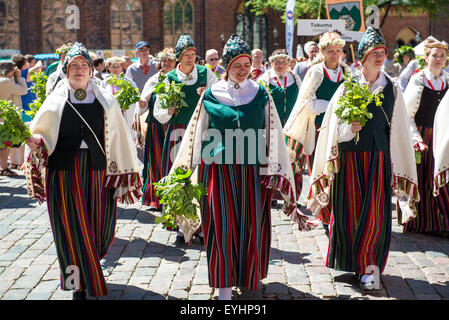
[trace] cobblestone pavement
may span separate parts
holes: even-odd
[[[404,235],[394,218],[391,248],[386,269],[381,278],[380,289],[367,293],[361,291],[353,274],[329,269],[324,266],[327,252],[328,239],[322,227],[310,232],[301,232],[278,210],[272,209],[272,245],[268,277],[261,282],[260,289],[254,292],[235,290],[234,298],[255,300],[266,299],[359,299],[377,300],[402,299],[434,300],[449,299],[449,238],[417,234]],[[100,299],[150,300],[179,299],[200,300],[215,299],[218,292],[208,286],[207,261],[204,249],[196,238],[190,246],[175,244],[176,233],[164,230],[153,221],[158,213],[150,213],[139,205],[119,206],[115,241],[102,263],[110,293]],[[71,292],[64,292],[59,289],[59,269],[46,207],[26,197],[25,179],[22,175],[15,178],[0,177],[0,300],[71,300]]]

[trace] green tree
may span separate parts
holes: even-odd
[[[431,19],[435,19],[440,12],[448,12],[449,8],[447,0],[367,0],[363,0],[364,9],[371,5],[375,5],[379,7],[385,15],[386,18],[392,5],[398,6],[399,10],[406,11],[416,14],[426,12],[430,15]],[[325,0],[296,0],[295,11],[295,15],[296,19],[300,18],[317,19],[318,15],[322,19],[327,19],[327,14],[325,4]],[[250,6],[252,11],[253,11],[258,15],[263,14],[265,9],[271,9],[275,11],[283,12],[282,19],[285,22],[285,9],[287,0],[246,0],[246,6]]]

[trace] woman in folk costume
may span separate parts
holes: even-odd
[[[118,57],[111,57],[106,60],[106,66],[110,73],[101,83],[104,88],[108,88],[112,93],[113,95],[121,89],[117,86],[108,83],[108,80],[113,76],[119,78],[123,70],[122,67],[124,60]],[[122,114],[124,118],[128,128],[130,131],[133,139],[135,138],[135,134],[132,128],[133,121],[134,117],[134,113],[136,109],[136,104],[131,104],[128,110],[122,110]],[[130,83],[133,87],[138,88],[134,81],[124,75],[124,80]]]
[[[272,67],[260,77],[259,81],[264,82],[265,86],[269,88],[272,97],[276,107],[282,126],[284,126],[288,119],[293,108],[297,102],[298,94],[301,84],[300,78],[289,69],[290,57],[285,49],[276,49],[273,53],[269,60]],[[300,195],[302,186],[302,169],[294,165],[293,169],[295,180],[297,199]],[[273,195],[273,198],[278,198],[277,195]]]
[[[322,125],[317,144],[312,173],[312,182],[307,203],[308,207],[315,215],[319,215],[322,208],[331,203],[332,213],[330,225],[330,239],[326,266],[344,271],[357,273],[360,277],[360,284],[363,289],[373,289],[375,282],[375,275],[383,272],[389,252],[392,220],[392,190],[395,192],[404,213],[402,219],[406,221],[416,214],[415,202],[419,200],[417,188],[417,177],[410,122],[407,116],[404,100],[398,83],[380,71],[386,56],[387,49],[384,40],[372,27],[368,27],[359,45],[358,51],[359,59],[362,63],[362,72],[356,74],[354,80],[363,85],[368,85],[372,92],[376,90],[381,91],[384,96],[380,107],[373,102],[367,108],[374,115],[362,128],[359,122],[354,122],[350,125],[338,118],[335,113],[339,97],[345,94],[345,87],[341,86],[332,99]],[[356,145],[353,138],[358,131],[360,139]]]
[[[176,57],[172,48],[165,49],[157,55],[158,63],[160,66],[160,71],[153,76],[146,82],[141,95],[140,107],[136,109],[133,128],[136,132],[138,145],[142,146],[144,140],[144,160],[142,198],[142,204],[150,207],[150,210],[156,210],[160,208],[159,201],[154,191],[153,182],[157,182],[163,177],[162,166],[162,152],[165,136],[165,125],[157,121],[153,115],[154,104],[156,96],[153,92],[158,83],[161,81],[161,76],[165,75],[176,67]],[[145,138],[143,138],[142,134],[140,118],[143,114],[147,114],[145,122],[147,123]]]
[[[177,114],[174,108],[166,109],[162,109],[160,104],[158,94],[156,97],[153,114],[155,119],[160,123],[166,125],[164,142],[162,153],[162,175],[165,176],[169,173],[173,161],[178,151],[180,141],[193,113],[201,95],[205,89],[218,81],[214,73],[208,68],[204,66],[195,64],[195,60],[197,52],[193,40],[187,35],[181,35],[178,40],[175,49],[175,55],[180,64],[173,70],[168,72],[164,81],[168,86],[168,82],[183,83],[182,91],[186,94],[184,99],[188,106],[180,108]],[[183,242],[184,240],[182,233],[178,231],[177,242]]]
[[[294,180],[280,120],[270,94],[262,85],[248,79],[251,68],[251,52],[247,44],[236,35],[232,35],[223,49],[223,63],[227,73],[221,81],[208,88],[200,101],[188,126],[181,144],[180,150],[171,170],[179,167],[185,169],[197,169],[199,182],[204,183],[208,194],[201,199],[201,222],[204,234],[208,263],[210,287],[219,288],[219,299],[230,299],[233,285],[253,290],[257,289],[258,281],[266,277],[268,269],[271,235],[270,212],[270,189],[280,191],[285,201],[284,211],[294,221],[298,222],[300,229],[309,229],[308,219],[296,209],[296,196],[294,190]],[[200,226],[198,221],[194,222],[178,217],[177,221],[188,241]]]
[[[117,201],[124,203],[132,203],[138,201],[141,195],[141,178],[139,173],[141,169],[133,142],[116,101],[109,90],[102,88],[92,79],[93,71],[91,58],[82,44],[76,42],[67,54],[63,69],[67,77],[61,81],[47,98],[30,125],[32,136],[26,141],[32,151],[28,157],[27,177],[29,196],[37,198],[41,202],[46,200],[61,272],[61,289],[66,290],[75,289],[74,299],[85,299],[87,293],[91,296],[102,296],[108,294],[108,289],[101,268],[100,261],[106,254],[114,239]],[[41,171],[45,167],[45,190],[42,182]]]
[[[284,131],[286,135],[288,147],[290,151],[292,161],[297,172],[307,166],[310,174],[312,169],[313,157],[318,131],[320,127],[326,110],[327,110],[329,102],[337,89],[343,81],[343,77],[345,73],[350,73],[350,68],[341,62],[345,41],[341,39],[338,33],[332,32],[327,32],[321,36],[319,44],[320,52],[321,56],[324,57],[324,61],[311,66],[307,72],[300,89],[297,102],[288,119],[284,127]],[[323,214],[322,222],[326,230],[329,222],[326,218],[330,216],[330,208],[325,208]]]
[[[441,187],[439,195],[435,198],[433,187],[434,183],[433,176],[434,170],[437,169],[439,178],[444,170],[435,167],[436,156],[433,149],[434,145],[445,141],[434,138],[434,133],[437,129],[436,114],[439,109],[447,109],[447,105],[442,104],[441,101],[447,92],[449,80],[449,74],[444,71],[448,48],[446,44],[439,42],[433,42],[426,45],[424,50],[426,63],[426,67],[411,78],[404,94],[408,114],[419,131],[422,140],[415,142],[415,149],[421,152],[421,161],[417,166],[419,185],[420,202],[418,206],[418,213],[416,217],[404,225],[403,232],[440,232],[449,231],[449,186]],[[444,118],[443,126],[447,126],[448,118]],[[444,114],[443,110],[440,115]]]

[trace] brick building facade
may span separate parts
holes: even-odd
[[[79,30],[72,30],[72,38],[83,43],[89,49],[118,49],[113,38],[112,29],[119,21],[119,13],[112,11],[111,6],[134,6],[138,9],[130,15],[140,24],[140,36],[134,37],[124,48],[133,49],[137,38],[149,41],[151,45],[151,52],[155,53],[165,47],[164,39],[168,39],[167,32],[167,8],[171,6],[180,12],[182,6],[188,6],[188,13],[182,17],[183,23],[185,19],[190,19],[186,24],[191,23],[188,27],[196,44],[199,54],[203,55],[208,48],[215,48],[220,52],[224,43],[221,37],[223,34],[225,41],[233,33],[245,33],[245,37],[251,40],[249,45],[263,47],[265,53],[270,53],[278,47],[283,47],[285,43],[284,25],[280,19],[281,14],[268,10],[264,16],[257,17],[244,7],[243,0],[105,0],[0,0],[0,12],[2,3],[16,2],[18,9],[18,23],[20,34],[20,48],[0,48],[4,49],[19,49],[23,53],[37,53],[50,52],[62,44],[62,31],[59,29],[59,42],[50,43],[48,39],[54,35],[50,34],[52,19],[57,20],[62,29],[67,15],[61,8],[74,3],[79,9],[80,25]],[[418,32],[423,40],[431,33],[439,39],[449,40],[449,29],[445,26],[449,15],[443,14],[438,20],[431,24],[426,14],[417,16],[401,14],[392,9],[382,28],[389,48],[393,49],[400,36],[404,36],[410,38]],[[180,15],[170,18],[177,33],[172,35],[173,39],[183,30],[179,25]],[[60,18],[56,18],[56,9],[52,11],[52,15],[42,11],[47,7],[57,6],[61,7],[58,12]],[[299,41],[303,43],[310,38],[294,39],[294,49]],[[125,33],[129,31],[130,26],[121,27]],[[278,29],[276,40],[274,29]],[[120,18],[122,22],[126,23],[125,18]]]

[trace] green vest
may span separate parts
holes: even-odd
[[[264,128],[265,124],[265,107],[268,102],[268,95],[264,87],[259,84],[259,89],[254,99],[248,104],[237,106],[230,106],[222,104],[214,97],[210,88],[206,90],[203,102],[206,111],[209,117],[209,129],[216,129],[214,133],[218,136],[213,135],[205,138],[202,145],[202,159],[207,163],[214,162],[218,164],[241,164],[254,165],[259,164],[261,160],[265,159],[267,153],[266,142],[263,134],[258,130]],[[225,133],[227,129],[231,129],[230,132]],[[259,152],[264,153],[259,156]]]
[[[197,82],[192,85],[183,85],[182,90],[185,94],[185,100],[188,106],[181,108],[179,113],[173,115],[168,124],[188,124],[193,113],[196,107],[200,97],[197,92],[197,89],[203,84],[207,84],[207,67],[199,65],[194,65],[197,69],[198,75]],[[169,82],[175,81],[175,83],[180,83],[175,68],[173,70],[167,73],[167,78]]]
[[[295,80],[292,85],[286,88],[284,93],[284,89],[276,85],[268,84],[278,113],[281,121],[282,127],[285,124],[295,104],[298,95],[299,89]]]
[[[382,151],[389,151],[390,129],[388,123],[391,122],[395,99],[394,95],[393,86],[390,80],[387,78],[387,84],[383,91],[384,98],[382,100],[382,108],[377,106],[373,102],[368,105],[368,111],[373,114],[373,118],[368,120],[359,133],[359,141],[356,145],[353,139],[347,142],[339,143],[339,150],[344,151],[362,152],[367,151],[373,151],[377,150]],[[385,114],[389,117],[387,122]]]
[[[326,75],[323,75],[323,80],[319,88],[317,89],[316,94],[317,99],[325,100],[330,101],[335,92],[340,85],[344,80],[342,76],[342,79],[338,82],[334,82],[329,79]],[[319,127],[320,127],[324,118],[324,112],[316,116],[315,120],[315,124]]]

